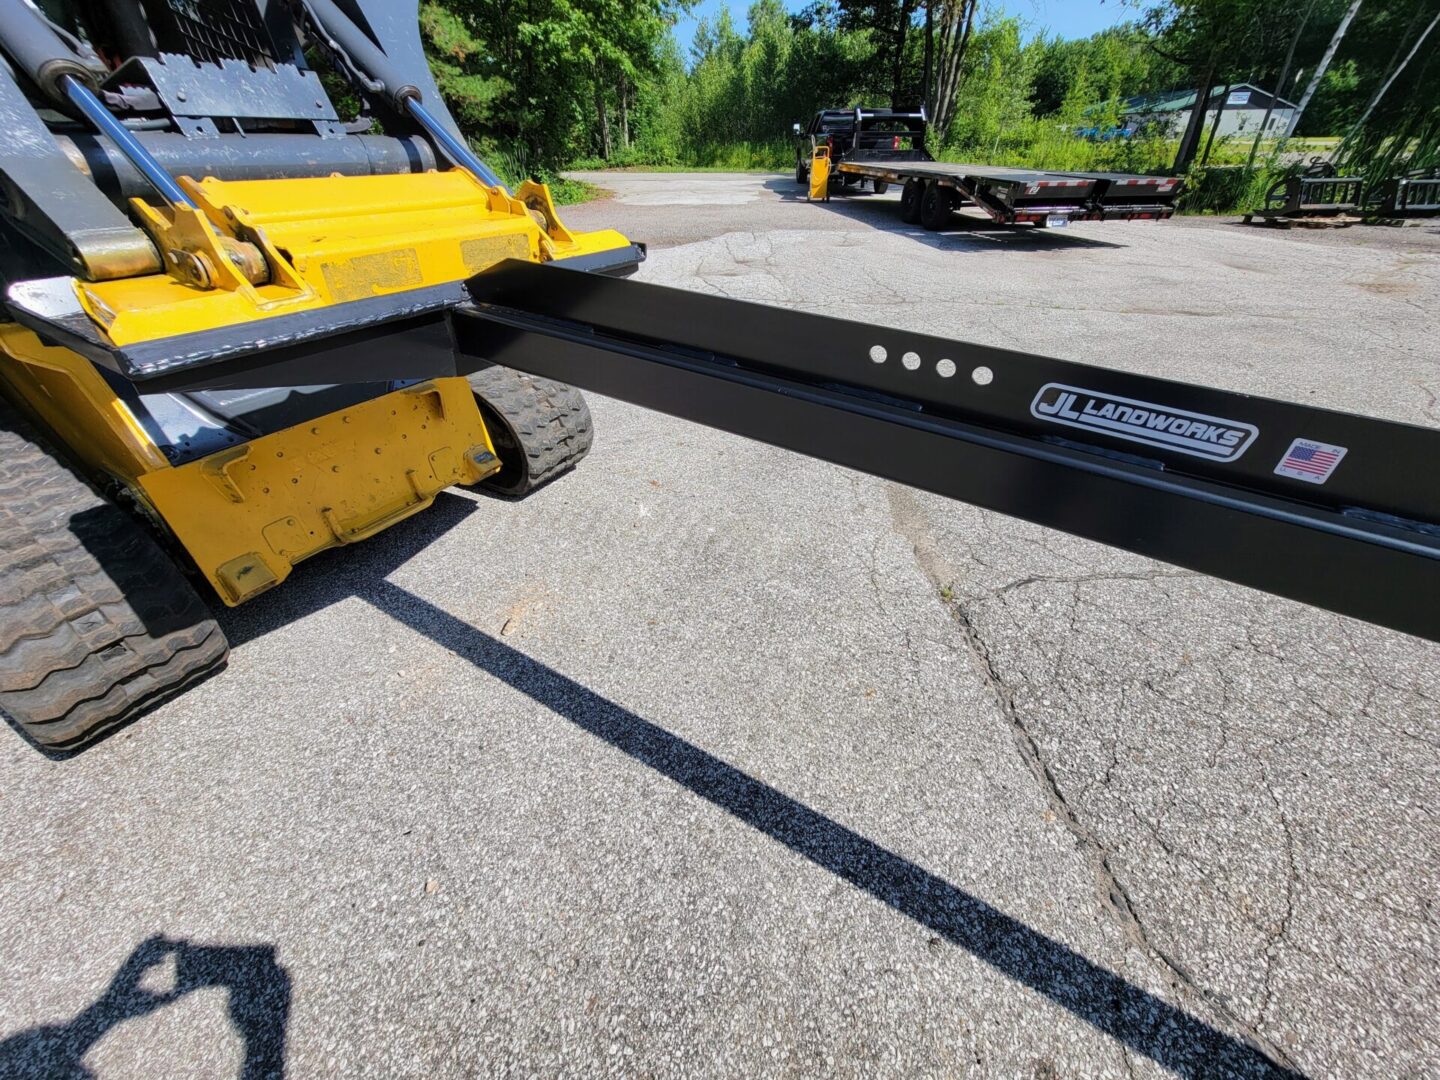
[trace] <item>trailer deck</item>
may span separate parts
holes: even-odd
[[[1075,170],[1044,170],[936,161],[926,146],[928,119],[923,111],[852,109],[821,110],[806,127],[794,124],[797,146],[796,181],[809,184],[812,159],[823,154],[830,182],[822,193],[870,184],[875,193],[883,193],[891,183],[903,184],[901,219],[933,230],[945,227],[954,209],[972,204],[1003,225],[1027,223],[1058,228],[1082,220],[1164,219],[1172,216],[1184,183],[1176,177]]]
[[[842,176],[859,177],[881,185],[898,183],[910,185],[917,209],[923,186],[934,184],[951,192],[952,207],[974,205],[1001,224],[1029,223],[1060,228],[1074,221],[1162,219],[1172,216],[1183,183],[1177,178],[1101,172],[1052,171],[930,161],[866,160],[862,157],[839,161],[835,170]]]

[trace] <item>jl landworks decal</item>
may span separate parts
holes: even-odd
[[[1258,435],[1258,429],[1253,425],[1153,403],[1120,397],[1057,383],[1048,383],[1038,392],[1031,406],[1031,413],[1040,420],[1092,431],[1170,451],[1221,462],[1237,461]]]

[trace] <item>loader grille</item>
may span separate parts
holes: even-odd
[[[197,61],[214,63],[222,59],[241,59],[254,64],[275,62],[275,47],[255,5],[249,0],[168,0],[176,31],[182,40],[185,52]]]

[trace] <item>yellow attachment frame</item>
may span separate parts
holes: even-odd
[[[81,305],[119,346],[463,279],[507,257],[544,261],[624,247],[629,241],[615,230],[576,234],[562,226],[546,187],[529,181],[512,196],[499,188],[488,188],[465,171],[451,170],[418,174],[237,181],[179,179],[199,208],[157,209],[134,199],[134,211],[162,251],[167,273],[111,281],[75,283]]]
[[[284,580],[296,563],[324,549],[361,540],[429,506],[445,486],[474,484],[501,469],[467,379],[448,378],[415,385],[173,468],[139,422],[88,360],[67,349],[43,345],[34,334],[14,324],[0,324],[0,389],[31,412],[65,444],[102,489],[126,488],[140,506],[176,537],[225,603],[234,605]]]
[[[168,460],[92,363],[67,348],[44,345],[34,333],[14,323],[0,323],[0,386],[10,398],[32,413],[81,459],[89,472],[129,485],[147,471],[169,468]]]
[[[830,148],[824,145],[816,145],[813,150],[810,164],[808,201],[830,201],[829,182],[831,169]]]
[[[183,545],[226,604],[235,605],[283,581],[297,562],[324,549],[363,540],[429,506],[444,487],[475,484],[501,468],[466,379],[448,378],[419,384],[174,468],[147,473],[138,479],[146,502]]]

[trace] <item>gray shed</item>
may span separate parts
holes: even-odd
[[[1296,106],[1291,102],[1246,82],[1228,88],[1222,85],[1212,87],[1205,104],[1205,130],[1214,122],[1216,108],[1221,109],[1219,136],[1235,134],[1254,136],[1264,119],[1266,110],[1273,103],[1274,107],[1266,126],[1268,135],[1277,136],[1284,131]],[[1122,104],[1122,125],[1133,130],[1147,129],[1178,137],[1187,125],[1197,99],[1197,90],[1171,91],[1129,99]]]

